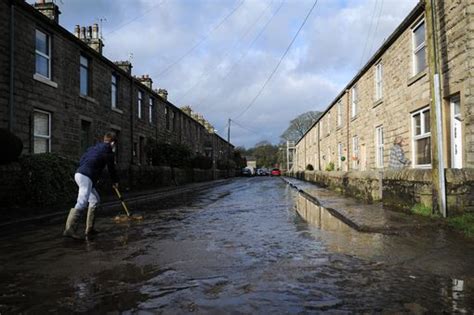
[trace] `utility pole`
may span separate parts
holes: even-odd
[[[230,130],[231,124],[231,120],[229,117],[228,122],[228,130],[227,141],[230,145]]]
[[[443,217],[447,217],[446,208],[446,193],[443,148],[442,114],[441,105],[442,98],[441,85],[441,78],[438,51],[436,20],[436,12],[435,1],[431,0],[425,0],[425,14],[427,38],[428,58],[431,97],[430,108],[431,140],[432,183],[432,201],[433,211],[441,213]]]
[[[228,163],[227,170],[227,177],[229,177],[229,165],[231,164],[228,164],[231,158],[230,153],[230,132],[231,122],[231,118],[229,118],[228,121],[228,126],[227,145],[228,150],[227,151],[227,165]]]

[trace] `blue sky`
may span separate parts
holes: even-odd
[[[169,100],[178,106],[188,105],[201,114],[213,124],[221,136],[226,137],[226,119],[238,116],[250,103],[281,57],[306,14],[313,4],[312,0],[274,0],[56,0],[61,9],[60,24],[71,32],[76,24],[86,26],[105,18],[102,30],[105,42],[104,55],[111,60],[128,60],[132,54],[133,71],[135,75],[149,74],[154,79],[154,87],[168,89]],[[320,0],[291,50],[262,94],[247,112],[236,120],[247,129],[236,126],[232,128],[231,142],[237,146],[250,147],[262,140],[278,143],[280,134],[287,128],[290,120],[302,113],[311,110],[324,110],[333,99],[406,16],[418,1],[414,0]],[[218,23],[235,8],[235,12],[217,28]],[[200,44],[185,57],[180,58],[199,42]],[[259,38],[255,39],[268,22],[268,26]]]

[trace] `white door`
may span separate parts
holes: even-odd
[[[460,102],[459,97],[451,99],[451,154],[452,162],[451,168],[462,168],[462,127],[460,106]]]

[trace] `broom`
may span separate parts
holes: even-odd
[[[121,202],[121,204],[126,213],[126,216],[122,215],[116,216],[114,219],[114,221],[119,222],[126,222],[132,220],[143,220],[143,216],[142,215],[136,216],[132,216],[120,192],[116,186],[112,186],[117,196]]]

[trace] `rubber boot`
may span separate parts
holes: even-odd
[[[94,229],[95,219],[95,215],[96,207],[89,207],[88,209],[86,223],[86,229],[85,234],[86,236],[90,236],[94,235],[98,233],[97,230]]]
[[[77,239],[81,239],[81,237],[76,234],[76,232],[79,222],[80,217],[81,217],[80,213],[78,209],[72,208],[69,213],[68,217],[67,217],[65,229],[63,233],[63,236],[72,238]]]

